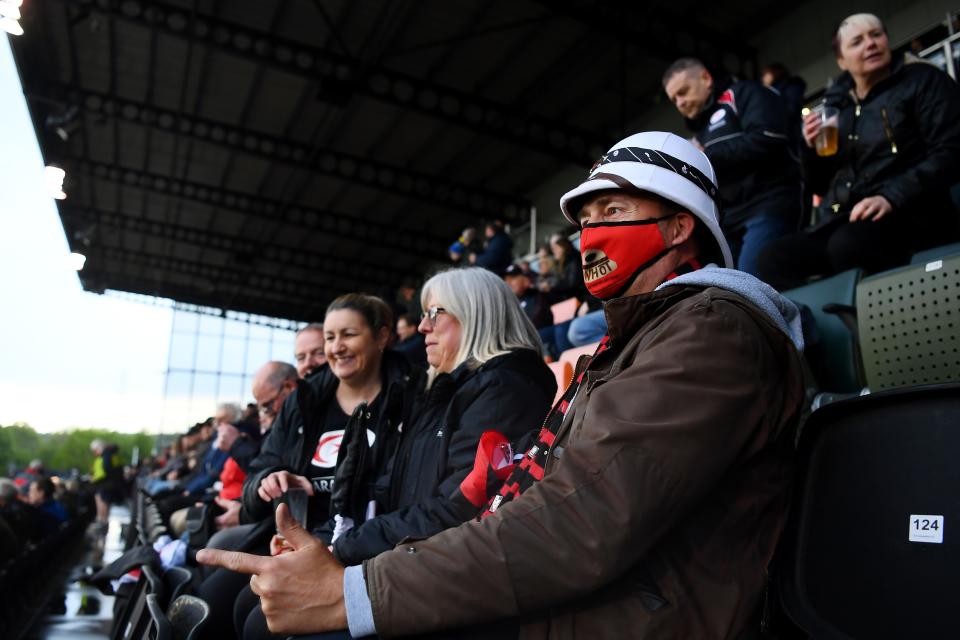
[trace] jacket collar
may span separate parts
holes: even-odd
[[[883,92],[888,85],[897,81],[899,75],[907,64],[924,61],[910,54],[894,54],[891,63],[891,73],[873,87],[868,95],[867,100]],[[835,79],[832,87],[826,91],[825,99],[832,98],[837,101],[856,100],[854,92],[855,83],[850,73],[845,71]]]
[[[613,299],[604,304],[604,312],[607,322],[610,339],[612,344],[619,345],[625,340],[629,340],[650,318],[659,316],[666,309],[681,301],[700,289],[691,287],[675,286],[648,293]]]

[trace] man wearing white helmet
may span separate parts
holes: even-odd
[[[799,353],[802,346],[797,308],[752,276],[706,263],[732,264],[729,249],[717,223],[715,174],[706,157],[685,140],[668,133],[642,133],[618,142],[593,168],[587,180],[560,199],[564,216],[581,227],[586,287],[604,302],[610,332],[593,357],[580,359],[573,381],[525,452],[487,503],[466,498],[472,488],[461,484],[461,498],[479,505],[478,518],[422,541],[410,541],[346,571],[280,508],[277,524],[296,551],[273,558],[257,558],[229,552],[202,552],[197,559],[255,574],[251,581],[273,633],[308,633],[348,627],[354,638],[373,633],[393,637],[468,627],[483,637],[698,638],[734,637],[749,625],[761,599],[767,571],[785,516],[794,430],[803,400]]]

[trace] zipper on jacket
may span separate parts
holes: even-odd
[[[891,154],[897,154],[898,152],[897,146],[894,138],[892,128],[889,121],[886,108],[881,108],[881,114],[884,130],[891,147]]]

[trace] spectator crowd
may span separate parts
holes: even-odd
[[[453,267],[402,289],[392,301],[361,293],[342,294],[329,305],[322,323],[306,325],[296,336],[293,363],[267,361],[252,378],[253,405],[220,404],[213,417],[179,435],[138,478],[175,538],[182,538],[199,564],[195,592],[212,607],[205,637],[267,638],[323,632],[322,638],[443,634],[447,637],[611,637],[736,637],[757,621],[773,551],[784,524],[792,471],[792,445],[804,402],[801,313],[778,292],[852,267],[874,272],[903,264],[912,252],[957,238],[958,216],[949,194],[960,167],[960,92],[947,74],[908,55],[893,56],[884,24],[874,15],[856,14],[841,22],[832,38],[840,73],[818,108],[801,118],[803,83],[779,64],[768,67],[763,83],[732,77],[703,60],[683,57],[664,69],[663,88],[691,136],[641,132],[617,142],[559,202],[573,233],[557,233],[528,260],[515,261],[511,239],[501,220],[465,230],[447,250]],[[27,509],[40,529],[67,517],[54,485],[35,468],[26,499],[12,481],[0,481],[0,508],[16,539]],[[122,495],[114,449],[97,441],[94,476],[98,518]],[[574,346],[597,344],[560,388],[547,364]],[[836,128],[832,151],[820,140],[829,127]],[[567,313],[553,312],[572,299]]]

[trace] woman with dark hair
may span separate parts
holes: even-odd
[[[552,271],[537,284],[540,291],[548,294],[552,302],[558,302],[573,297],[584,298],[586,294],[584,285],[580,254],[565,235],[558,233],[550,237],[549,247],[553,260]]]
[[[355,470],[358,475],[373,476],[380,469],[417,390],[423,384],[424,374],[412,369],[404,357],[386,348],[393,330],[393,315],[388,305],[378,297],[354,293],[338,297],[328,306],[323,325],[326,365],[307,380],[298,381],[296,391],[285,400],[258,456],[251,463],[251,471],[243,486],[241,520],[246,523],[272,522],[274,501],[282,498],[292,487],[304,490],[309,498],[309,525],[320,528],[328,543],[332,531],[322,526],[331,518],[330,506],[335,474],[349,440],[363,437],[368,447],[364,468]],[[223,637],[224,629],[230,629],[235,600],[248,581],[246,576],[219,568],[203,581],[197,593],[212,606],[212,621],[206,625],[205,637]],[[251,550],[264,554],[268,553],[269,535],[257,541]],[[257,603],[247,595],[236,606],[246,614]],[[354,488],[358,494],[367,491],[367,487],[359,486]]]
[[[821,222],[807,232],[774,240],[760,256],[760,277],[781,290],[804,284],[809,277],[829,275],[856,267],[874,273],[906,263],[914,251],[953,241],[958,233],[957,214],[948,192],[960,174],[960,89],[946,73],[908,54],[893,56],[884,24],[872,14],[855,14],[843,20],[832,36],[838,66],[844,71],[825,94],[825,106],[838,109],[838,133],[835,151],[823,145],[817,153],[817,138],[827,131],[817,110],[805,116],[803,123],[803,169],[808,187],[823,198]]]
[[[420,396],[394,447],[388,467],[377,483],[375,517],[364,520],[354,511],[355,526],[340,533],[330,548],[340,562],[352,566],[392,548],[405,538],[424,538],[457,525],[475,515],[476,509],[452,501],[473,466],[482,433],[493,430],[512,442],[539,428],[556,392],[556,381],[543,361],[537,333],[507,285],[493,273],[479,267],[449,270],[432,277],[423,287],[421,298],[424,313],[418,329],[425,337],[429,366],[427,391]],[[243,632],[244,640],[268,637],[262,612],[257,608],[247,618]],[[279,541],[275,539],[272,552],[282,552]]]

